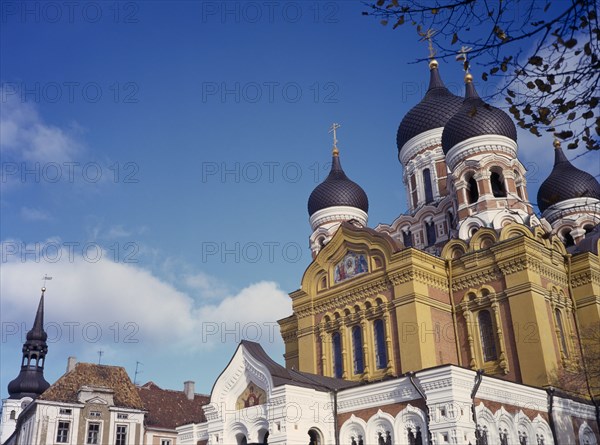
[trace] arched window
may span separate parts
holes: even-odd
[[[584,227],[585,233],[587,234],[594,230],[594,226],[592,225],[587,225],[585,226]]]
[[[413,208],[416,208],[418,204],[418,194],[416,180],[416,176],[411,174],[410,178],[412,205],[413,203]]]
[[[522,188],[523,187],[522,180],[520,173],[516,170],[514,170],[515,185],[519,199],[524,200],[524,196]]]
[[[10,413],[10,418],[11,420],[15,420],[16,418],[16,411],[14,410],[13,409]]]
[[[429,203],[433,201],[433,195],[431,177],[430,171],[428,168],[423,170],[422,175],[423,173],[423,178],[425,197],[425,203]]]
[[[502,430],[501,428],[499,431],[500,445],[508,445],[508,433],[507,429]]]
[[[377,369],[385,369],[387,366],[387,355],[385,335],[385,330],[384,321],[381,319],[377,319],[374,323],[375,342],[376,356],[376,363]]]
[[[436,240],[436,234],[435,225],[434,221],[430,221],[425,223],[426,229],[427,242],[427,246],[431,246],[435,244]]]
[[[573,237],[570,230],[567,230],[563,232],[563,236],[566,247],[574,246],[575,244]]]
[[[322,445],[322,441],[320,432],[315,429],[311,429],[308,431],[309,439],[309,445]]]
[[[454,216],[452,211],[450,210],[448,210],[446,215],[448,228],[448,232],[450,232],[450,230],[454,229],[455,224],[454,223]]]
[[[487,427],[485,426],[477,425],[475,432],[476,441],[476,445],[488,445],[488,434]]]
[[[355,326],[352,328],[353,350],[354,374],[362,374],[364,371],[363,342],[362,344],[362,330],[360,326]]]
[[[403,243],[405,247],[412,247],[413,243],[412,242],[412,234],[410,230],[408,230],[402,232],[403,236]]]
[[[526,432],[520,431],[519,432],[519,444],[522,445],[526,445],[528,444],[528,440]]]
[[[497,354],[494,336],[492,319],[490,312],[486,310],[481,310],[478,315],[478,319],[480,332],[482,350],[484,362],[487,362],[497,360]]]
[[[337,378],[343,378],[343,366],[342,349],[341,336],[339,332],[334,332],[332,335],[333,355],[334,375]]]
[[[492,193],[494,197],[506,197],[507,195],[506,190],[503,179],[499,173],[495,171],[491,171],[490,181],[491,185]]]
[[[479,195],[477,182],[473,176],[472,176],[468,179],[467,184],[467,195],[468,203],[471,204],[476,203],[479,199]]]
[[[560,340],[563,353],[567,358],[568,356],[568,351],[567,346],[562,317],[561,311],[557,308],[556,310],[555,308],[555,314],[557,326],[559,333]]]
[[[407,428],[409,443],[411,445],[422,445],[423,443],[422,438],[422,434],[420,429],[421,428],[417,426],[415,430],[409,427]]]

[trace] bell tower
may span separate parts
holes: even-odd
[[[0,444],[4,442],[14,431],[18,416],[29,403],[43,393],[50,385],[45,379],[43,374],[45,358],[48,350],[47,335],[43,328],[44,318],[44,296],[46,288],[42,287],[41,296],[32,329],[28,332],[22,350],[22,356],[21,369],[18,376],[8,384],[9,399],[3,400],[2,415],[0,422]]]

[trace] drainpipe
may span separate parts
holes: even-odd
[[[405,375],[409,380],[412,385],[419,394],[421,398],[425,401],[426,413],[426,427],[428,439],[429,444],[433,443],[432,440],[432,435],[429,427],[430,419],[430,411],[429,406],[427,403],[427,397],[419,385],[415,381],[415,372],[409,370]]]
[[[471,409],[472,411],[472,415],[473,421],[475,425],[475,434],[476,440],[478,436],[477,423],[477,418],[475,402],[475,398],[481,383],[484,372],[482,369],[476,371],[475,381],[473,389],[471,393],[472,405]]]
[[[568,266],[568,293],[572,303],[575,324],[576,334],[578,341],[579,349],[581,356],[581,362],[583,366],[587,389],[592,403],[595,407],[596,421],[598,427],[600,430],[600,402],[594,398],[594,393],[591,388],[589,371],[587,367],[587,361],[584,359],[585,355],[581,337],[581,331],[577,303],[574,296],[572,286],[572,255],[567,253],[566,257]]]
[[[446,265],[448,278],[449,292],[449,296],[451,305],[453,325],[454,331],[456,352],[457,358],[457,365],[461,367],[460,346],[458,332],[456,310],[453,293],[453,280],[452,259],[446,259]]]
[[[334,402],[333,406],[334,426],[334,435],[335,445],[339,445],[339,435],[338,414],[338,400],[337,398],[338,394],[338,390],[334,388],[333,393],[333,398]]]
[[[549,425],[551,430],[553,442],[554,445],[557,445],[555,424],[553,416],[553,403],[555,390],[552,386],[546,389],[548,402],[548,407]]]

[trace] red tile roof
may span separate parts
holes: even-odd
[[[208,404],[210,400],[207,395],[200,394],[196,394],[193,400],[189,400],[183,391],[167,390],[161,388],[151,381],[137,388],[137,389],[147,411],[146,423],[148,427],[174,429],[179,426],[192,423],[201,423],[206,421],[202,406]]]
[[[144,406],[135,386],[131,381],[126,371],[123,367],[112,366],[87,363],[77,363],[74,369],[61,377],[42,394],[38,399],[43,400],[71,403],[78,403],[78,391],[84,386],[99,387],[109,388],[115,392],[113,398],[115,406],[144,410]]]

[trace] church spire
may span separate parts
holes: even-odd
[[[35,398],[41,394],[50,386],[43,376],[44,362],[48,350],[47,339],[47,334],[44,330],[43,326],[44,316],[44,295],[47,288],[43,287],[38,307],[32,329],[27,333],[26,340],[22,349],[22,361],[20,373],[8,386],[9,398],[14,399],[20,399],[26,397]]]

